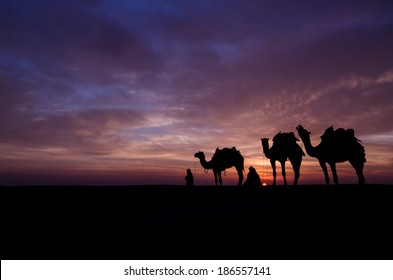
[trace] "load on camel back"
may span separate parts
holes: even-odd
[[[330,144],[331,143],[333,144],[343,142],[347,142],[349,143],[355,141],[360,142],[362,141],[357,138],[356,138],[354,134],[354,130],[352,129],[337,128],[335,131],[332,125],[330,127],[326,129],[324,133],[321,137],[321,140],[326,142]]]
[[[216,166],[220,169],[224,170],[224,169],[228,168],[229,163],[237,163],[236,166],[241,168],[244,172],[244,158],[236,148],[236,147],[229,148],[225,148],[221,149],[221,150],[217,147],[213,156],[212,159],[216,164]]]
[[[297,138],[296,138],[294,133],[292,132],[287,132],[289,133],[284,132],[282,133],[281,131],[275,135],[272,140],[273,142],[273,147],[278,148],[283,152],[292,150],[296,146],[298,146],[297,141],[301,141]],[[301,151],[301,152],[303,156],[305,155],[303,151]]]
[[[330,150],[335,152],[344,150],[352,152],[356,152],[360,155],[359,158],[363,163],[366,162],[365,153],[364,147],[360,143],[358,143],[362,141],[355,137],[353,129],[349,129],[339,128],[335,129],[331,126],[326,129],[324,133],[321,137],[321,145],[325,146]]]

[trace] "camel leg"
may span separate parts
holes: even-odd
[[[286,176],[285,167],[285,161],[280,162],[281,164],[282,171],[282,175],[284,180],[284,185],[287,186]]]
[[[350,161],[351,164],[355,170],[358,178],[358,183],[359,185],[363,185],[365,182],[365,178],[363,174],[364,163],[358,164],[352,161]]]
[[[319,162],[322,169],[324,173],[325,179],[326,184],[329,185],[330,180],[328,174],[326,163],[326,162],[320,160]]]
[[[270,162],[272,167],[273,173],[273,186],[277,185],[276,184],[276,174],[277,176],[276,171],[276,167],[275,160],[271,159]]]
[[[338,185],[338,178],[336,168],[336,163],[332,162],[333,163],[329,163],[331,170],[332,170],[333,178],[335,185]]]
[[[238,186],[241,186],[242,185],[243,177],[243,172],[242,168],[237,168],[237,172],[239,177],[238,184]]]
[[[219,185],[222,186],[222,180],[221,171],[218,171],[218,173]]]
[[[294,181],[293,185],[296,186],[297,186],[299,177],[300,177],[300,172],[301,160],[302,160],[300,156],[300,160],[292,159],[290,159],[290,161],[292,165],[294,173]]]
[[[215,180],[215,184],[217,187],[218,184],[217,171],[213,170],[213,172]]]

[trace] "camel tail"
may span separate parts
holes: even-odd
[[[364,164],[366,161],[365,148],[363,146],[359,144],[362,148],[362,158]]]
[[[357,155],[356,157],[360,162],[364,163],[366,162],[366,158],[365,149],[359,142],[355,142],[355,147],[356,147],[354,151]]]

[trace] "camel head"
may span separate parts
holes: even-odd
[[[200,151],[196,153],[195,152],[194,157],[201,159],[204,159],[205,157],[204,153],[201,151]]]
[[[268,145],[269,138],[261,138],[261,140],[262,146],[267,144]]]
[[[269,138],[263,138],[261,139],[262,147],[263,151],[265,155],[269,152]]]
[[[298,125],[296,128],[301,139],[306,139],[304,138],[310,137],[308,136],[312,133],[310,132],[305,129],[304,129],[302,125]]]

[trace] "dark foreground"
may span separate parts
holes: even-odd
[[[1,259],[393,259],[392,240],[393,186],[379,185],[361,186],[345,185],[340,186],[316,186],[282,187],[258,189],[240,189],[233,187],[195,187],[191,189],[181,186],[116,186],[98,187],[89,186],[1,187],[2,234]]]

